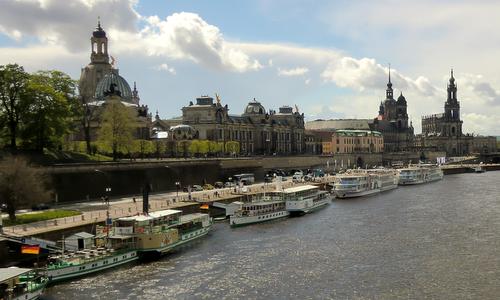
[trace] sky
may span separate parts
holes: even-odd
[[[215,0],[211,1],[167,0],[1,0],[0,5],[0,64],[19,63],[28,71],[55,69],[61,70],[78,80],[82,68],[90,62],[90,37],[99,17],[109,40],[109,52],[116,60],[120,73],[131,85],[136,81],[142,104],[147,104],[153,115],[158,111],[161,118],[169,118],[181,115],[181,108],[199,96],[219,94],[223,104],[228,104],[231,114],[241,114],[249,101],[255,98],[268,109],[277,109],[283,105],[297,106],[308,120],[338,118],[375,118],[380,102],[384,99],[389,65],[396,97],[402,92],[408,103],[408,112],[417,133],[421,133],[421,116],[443,112],[448,78],[453,67],[457,83],[464,132],[485,135],[500,135],[500,78],[498,58],[500,54],[500,2],[493,0],[464,1],[432,0],[411,1],[401,0],[351,1],[260,0],[246,1]]]

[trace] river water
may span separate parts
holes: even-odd
[[[335,200],[327,208],[308,215],[232,229],[225,223],[218,223],[210,235],[186,249],[152,262],[125,266],[97,275],[51,287],[46,292],[48,299],[318,299],[498,299],[500,295],[500,172],[488,172],[481,174],[466,174],[448,175],[441,181],[424,185],[403,187],[374,196],[347,200]]]

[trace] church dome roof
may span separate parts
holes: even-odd
[[[262,115],[266,113],[266,111],[262,104],[254,99],[253,101],[249,102],[245,110],[244,114],[253,114]]]
[[[397,104],[402,104],[406,105],[407,103],[407,102],[405,98],[402,93],[401,93],[397,100]]]
[[[104,38],[106,37],[106,33],[102,28],[99,21],[97,26],[93,32],[93,37],[96,38]]]
[[[175,140],[190,140],[196,138],[197,132],[194,128],[188,125],[182,124],[178,124],[180,125],[172,126],[169,130],[171,137]]]
[[[118,74],[117,70],[114,70],[110,73],[109,73],[102,78],[97,85],[95,95],[95,99],[101,100],[107,96],[115,95],[121,97],[123,101],[128,102],[132,102],[132,92],[130,87],[126,80]]]

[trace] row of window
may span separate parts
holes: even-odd
[[[260,216],[258,217],[259,221],[261,219],[267,219],[278,216],[283,215],[283,213],[276,213],[274,214],[262,216]]]

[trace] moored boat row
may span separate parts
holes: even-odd
[[[212,226],[212,221],[208,214],[197,213],[184,215],[178,210],[163,210],[143,215],[119,218],[114,221],[112,226],[101,232],[102,235],[95,239],[91,249],[81,249],[77,251],[64,251],[60,254],[50,256],[47,265],[47,276],[50,283],[71,279],[98,272],[132,262],[148,254],[163,254],[176,249],[189,242],[205,236],[210,230]]]
[[[443,179],[443,172],[439,166],[427,164],[420,164],[405,168],[397,169],[367,169],[349,170],[344,173],[336,175],[332,191],[337,198],[350,198],[370,195],[397,188],[400,185],[422,184]]]
[[[230,216],[230,225],[234,227],[256,223],[264,222],[285,217],[292,215],[298,215],[308,213],[326,206],[330,201],[330,194],[324,191],[320,191],[318,187],[313,185],[303,185],[255,196],[248,202],[239,202],[240,206],[233,215]]]

